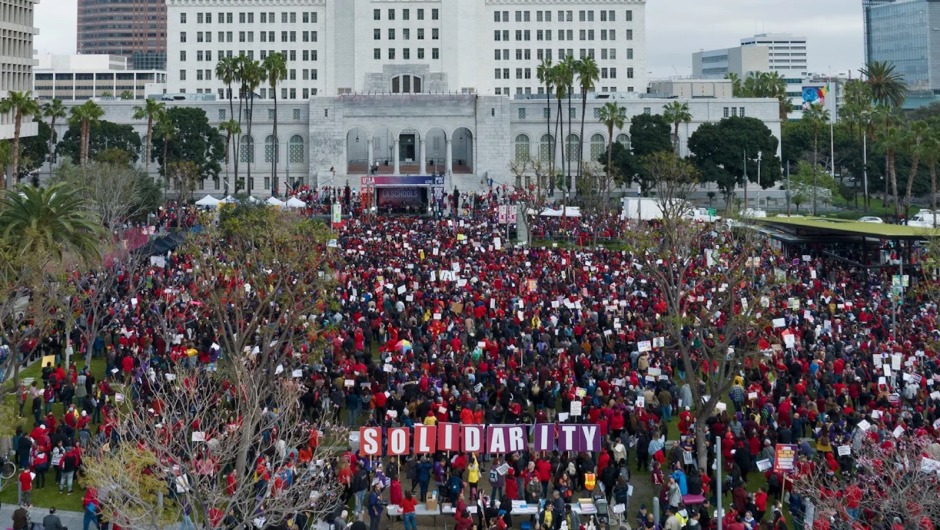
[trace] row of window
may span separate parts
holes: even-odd
[[[397,11],[394,7],[387,9],[387,16],[386,20],[392,21],[396,20],[396,15]],[[401,20],[411,20],[411,8],[406,8],[401,10]],[[421,8],[416,8],[416,20],[425,20],[425,9]],[[382,9],[373,9],[373,19],[377,21],[382,20]],[[439,9],[434,8],[430,10],[431,12],[431,20],[439,20]]]
[[[300,55],[304,62],[318,60],[318,50],[302,50]],[[209,62],[213,61],[213,54],[211,50],[197,51],[196,58],[197,62],[204,61]],[[297,61],[297,50],[282,50],[281,53],[289,62]],[[230,58],[234,56],[233,50],[220,50],[217,57],[220,59],[226,56]],[[254,50],[239,50],[237,55],[246,55],[250,59],[254,59]],[[275,50],[260,50],[260,59],[264,60],[267,56],[275,53]],[[180,50],[180,62],[187,62],[188,55],[186,50]]]
[[[617,40],[617,30],[613,29],[600,29],[599,34],[600,40],[604,41],[611,40]],[[557,32],[557,41],[570,41],[574,40],[574,30],[570,29],[564,30],[560,28]],[[596,35],[595,30],[591,29],[587,30],[581,29],[578,34],[580,41],[594,41]],[[535,30],[536,41],[552,41],[552,30]],[[515,30],[515,41],[531,41],[532,32],[529,30]],[[510,41],[510,30],[494,30],[494,41]],[[625,40],[633,41],[633,30],[628,28],[625,32]]]
[[[535,11],[535,22],[552,22],[552,11],[548,10],[539,10]],[[604,22],[616,22],[616,11],[612,10],[599,10],[599,21]],[[557,10],[557,22],[573,22],[573,10]],[[580,10],[578,17],[580,22],[595,22],[595,11],[591,10]],[[529,22],[532,20],[531,11],[514,11],[515,22]],[[510,22],[509,11],[494,11],[494,22]],[[633,21],[633,14],[632,10],[625,10],[625,21]]]
[[[318,42],[318,31],[280,31],[280,41],[277,40],[277,32],[273,31],[262,31],[258,33],[260,42],[298,42],[298,33],[300,33],[300,42]],[[235,32],[231,31],[217,31],[217,42],[222,43],[235,41]],[[196,42],[201,43],[211,43],[213,39],[212,31],[196,31]],[[237,42],[255,42],[255,31],[239,31],[237,37]],[[183,31],[180,34],[180,43],[187,43],[187,32]],[[436,39],[437,30],[434,30]]]
[[[196,24],[213,24],[213,12],[198,12],[196,15]],[[284,24],[289,23],[297,23],[298,17],[297,12],[280,12],[280,23]],[[237,18],[239,24],[254,23],[255,19],[255,12],[240,12]],[[218,14],[217,23],[222,24],[233,24],[235,19],[234,15],[231,11],[227,13],[223,12]],[[273,24],[278,23],[278,17],[276,17],[274,12],[262,12],[260,15],[260,23],[268,23]],[[318,12],[302,12],[300,18],[303,23],[318,23]],[[187,12],[180,12],[180,24],[186,24],[188,16]]]
[[[603,67],[599,69],[600,79],[617,79],[617,68],[612,68]],[[515,79],[532,79],[532,68],[515,68]],[[511,79],[510,74],[510,68],[496,68],[494,71],[494,79]],[[627,79],[634,79],[634,68],[628,66],[627,71]]]
[[[305,81],[310,80],[318,80],[318,69],[305,69],[300,69],[300,79]],[[195,69],[196,81],[211,81],[212,77],[213,69]],[[287,69],[287,81],[294,81],[298,79],[297,69]],[[182,81],[186,81],[187,77],[187,69],[181,69],[179,80]]]
[[[293,135],[289,141],[287,150],[289,163],[303,163],[305,158],[304,151],[304,139],[299,135]],[[239,160],[243,163],[255,163],[255,143],[253,137],[244,134],[241,138],[239,150]],[[280,162],[280,157],[275,145],[278,143],[273,136],[269,135],[265,140],[264,149],[264,162],[269,163],[274,162],[275,156]]]
[[[522,132],[514,138],[514,157],[516,161],[522,163],[532,159],[530,136]],[[585,150],[586,160],[596,160],[607,150],[607,144],[602,134],[594,134],[590,139],[589,149]],[[551,134],[543,134],[539,141],[539,159],[543,162],[547,162],[556,149],[554,138]],[[567,136],[565,152],[566,158],[570,160],[578,158],[581,146],[579,136],[573,133]],[[630,148],[630,140],[628,134],[619,134],[616,141],[628,149]]]
[[[410,28],[402,28],[401,32],[402,40],[410,40],[411,36]],[[425,28],[416,28],[416,40],[425,40]],[[396,28],[389,28],[387,31],[387,40],[396,40]],[[431,28],[431,40],[439,40],[439,28]],[[381,29],[375,28],[373,31],[373,36],[374,40],[381,40]]]
[[[397,58],[396,48],[388,48],[385,59],[396,60]],[[407,48],[403,48],[401,51],[401,60],[411,60],[411,49]],[[416,48],[416,59],[421,60],[425,59],[425,48]],[[436,60],[440,59],[440,48],[431,48],[431,59]],[[374,60],[382,60],[382,48],[374,48],[373,53]]]
[[[516,87],[515,94],[520,95],[530,95],[534,93],[542,96],[545,92],[545,88],[541,86],[537,87],[537,91],[533,92],[532,88],[527,86],[528,87]],[[618,92],[617,86],[598,86],[595,91],[602,93],[614,93]],[[495,95],[511,95],[512,93],[509,87],[495,87]],[[635,92],[635,87],[631,86],[627,86],[627,92]]]
[[[512,59],[510,53],[510,49],[494,49],[494,57],[496,61],[504,60],[508,61]],[[605,60],[616,60],[617,56],[616,49],[601,48],[600,53],[600,59]],[[531,49],[515,49],[515,60],[531,60],[532,56]],[[552,49],[536,49],[536,56],[538,60],[548,59],[552,59]],[[580,49],[579,55],[582,60],[586,57],[596,58],[596,49]],[[633,48],[626,48],[626,59],[631,60],[635,57]],[[559,49],[559,57],[565,56],[564,49]],[[569,49],[567,55],[572,55],[572,49]]]

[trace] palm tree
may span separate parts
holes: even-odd
[[[92,125],[97,123],[104,114],[104,111],[96,102],[89,100],[80,106],[72,107],[69,122],[71,126],[80,125],[80,163],[83,165],[87,163],[89,155],[89,146],[90,130]]]
[[[168,186],[170,175],[169,169],[170,165],[168,158],[168,149],[169,143],[176,135],[178,131],[173,121],[165,110],[157,114],[156,120],[155,131],[163,139],[163,152],[162,165],[161,169],[163,173],[164,187],[164,200],[166,200]]]
[[[610,178],[612,163],[612,150],[614,129],[622,129],[626,121],[626,108],[621,106],[614,102],[607,102],[600,108],[599,115],[599,121],[606,126],[608,133],[607,166],[606,165],[607,182],[610,182]]]
[[[25,187],[19,190],[7,189],[0,198],[0,234],[9,241],[14,241],[20,254],[29,254],[61,259],[66,252],[73,252],[83,258],[93,258],[99,255],[99,245],[100,223],[80,194],[78,189],[67,183],[58,183],[45,188]]]
[[[677,156],[679,155],[679,127],[680,123],[689,123],[692,117],[687,103],[681,103],[677,101],[673,101],[663,107],[664,111],[663,116],[668,123],[672,123],[674,128],[673,133],[674,150]]]
[[[860,70],[870,88],[873,101],[879,106],[898,108],[904,103],[907,93],[907,88],[902,75],[895,72],[895,65],[884,61],[872,61]]]
[[[931,183],[931,211],[935,212],[934,218],[934,228],[937,228],[937,214],[936,216],[937,208],[936,204],[937,184],[937,165],[940,160],[940,133],[930,130],[930,134],[925,137],[921,145],[921,158],[929,170]]]
[[[552,73],[552,58],[544,58],[537,68],[537,76],[540,82],[545,86],[546,108],[547,135],[551,138],[551,103],[550,99],[553,84]],[[549,156],[549,175],[553,175],[554,146],[550,144],[548,156]]]
[[[57,120],[66,118],[68,114],[62,100],[56,98],[47,103],[42,106],[42,116],[50,119],[50,136],[48,144],[48,154],[51,173],[51,167],[55,160],[54,153],[54,147],[56,143],[57,135],[55,128]]]
[[[813,191],[813,216],[817,215],[817,203],[818,165],[818,134],[820,129],[824,127],[829,120],[829,112],[818,104],[811,104],[803,113],[803,119],[809,123],[813,132],[813,163],[812,165],[814,178]]]
[[[247,98],[246,108],[247,120],[247,133],[250,140],[252,137],[253,110],[254,102],[254,96],[257,89],[266,78],[265,72],[259,62],[250,59],[246,56],[239,56],[237,66],[235,78],[241,83],[240,94],[242,99]],[[251,156],[247,164],[246,189],[250,196],[252,192],[252,183],[251,172],[252,160]],[[252,142],[249,146],[254,146]]]
[[[285,80],[287,76],[286,59],[284,55],[278,52],[268,55],[263,62],[262,66],[273,95],[275,112],[273,124],[274,152],[272,167],[272,196],[278,195],[278,184],[277,169],[279,141],[277,127],[277,84],[281,81]]]
[[[238,122],[234,119],[230,119],[220,124],[219,129],[226,133],[226,179],[224,185],[224,192],[225,196],[229,196],[229,178],[230,148],[234,136],[235,138],[241,132]]]
[[[6,98],[0,101],[0,113],[7,114],[13,112],[14,124],[12,167],[12,175],[15,183],[18,179],[19,161],[20,152],[19,154],[21,127],[23,118],[33,116],[40,114],[40,108],[37,100],[33,99],[31,92],[11,91]],[[6,179],[4,179],[1,188],[6,186]]]
[[[913,183],[916,177],[920,163],[926,153],[923,145],[931,133],[930,127],[927,122],[920,120],[911,122],[905,133],[905,138],[907,146],[910,150],[912,158],[910,170],[908,175],[904,202],[905,210],[905,218],[909,213],[910,203]]]
[[[567,55],[561,64],[565,67],[559,71],[561,76],[560,81],[565,85],[568,104],[568,133],[565,137],[564,144],[566,150],[568,149],[569,139],[571,135],[572,123],[571,119],[572,111],[572,95],[574,88],[574,78],[576,65],[576,61],[572,55]],[[566,152],[567,164],[565,173],[566,181],[565,180],[566,188],[569,192],[572,188],[571,175],[571,154]]]
[[[134,110],[133,119],[138,120],[147,118],[146,145],[146,160],[145,164],[146,170],[149,174],[149,166],[151,159],[151,148],[154,119],[160,115],[165,110],[165,104],[149,97],[142,106],[136,106],[132,109]]]
[[[596,62],[592,56],[588,56],[583,59],[575,63],[575,69],[578,76],[582,99],[582,105],[580,135],[579,156],[577,176],[580,178],[582,174],[584,142],[584,128],[587,97],[588,92],[593,91],[595,87],[595,83],[599,80],[599,69]]]
[[[235,119],[233,99],[232,85],[236,80],[237,57],[221,57],[216,66],[215,72],[217,79],[221,80],[226,86],[230,109],[229,110],[229,119]],[[238,179],[238,137],[234,143],[235,159],[235,178]]]
[[[886,158],[886,169],[891,187],[891,192],[894,198],[894,204],[895,218],[897,219],[900,214],[900,209],[896,171],[896,154],[898,150],[903,148],[906,141],[904,129],[896,125],[888,125],[889,120],[884,127],[880,130],[878,144],[881,150],[884,151]]]
[[[555,86],[555,92],[557,104],[555,135],[553,139],[553,151],[555,143],[561,138],[559,131],[563,119],[562,106],[562,102],[567,92],[567,85],[563,81],[566,67],[564,63],[560,62],[553,67],[550,78]],[[560,167],[562,172],[564,171],[565,159],[565,144],[563,139],[559,142],[560,148]],[[553,172],[551,176],[550,190],[554,191],[556,174]],[[563,126],[560,131],[563,136]]]

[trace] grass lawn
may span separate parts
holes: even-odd
[[[32,505],[39,507],[55,507],[60,510],[75,511],[82,511],[81,501],[85,491],[80,485],[77,476],[73,486],[73,495],[60,494],[55,481],[55,471],[50,469],[46,476],[45,488],[38,488],[34,482],[32,494]],[[33,417],[30,410],[30,404],[25,405],[23,417],[17,418],[18,409],[15,393],[6,396],[2,405],[13,411],[14,424],[8,427],[8,431],[12,433],[17,426],[21,426],[26,433],[33,429]],[[5,481],[0,489],[0,503],[10,505],[18,502],[18,491],[16,477],[9,481]],[[31,378],[38,381],[41,377],[41,367],[38,362],[20,371],[20,379]],[[98,381],[103,377],[106,368],[104,359],[94,359],[91,365],[92,373]],[[58,421],[64,412],[62,403],[54,403],[52,410]],[[93,434],[98,424],[92,424]],[[77,366],[82,366],[84,362],[78,362]],[[7,384],[12,386],[12,381]]]

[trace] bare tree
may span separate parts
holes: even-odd
[[[840,473],[833,473],[825,462],[803,462],[798,466],[800,471],[793,479],[793,490],[814,505],[814,520],[829,520],[842,528],[856,519],[866,527],[876,528],[882,522],[887,528],[895,517],[901,518],[904,528],[926,528],[922,522],[940,520],[940,497],[936,494],[940,486],[940,447],[933,445],[928,436],[910,436],[906,432],[895,438],[891,437],[879,443],[857,428],[853,444],[848,446],[849,454],[839,457]],[[867,520],[867,514],[875,514],[875,520]]]
[[[188,511],[200,523],[228,516],[232,527],[242,529],[277,524],[303,512],[318,520],[337,506],[339,487],[327,460],[335,448],[328,444],[346,444],[345,430],[320,423],[316,411],[305,407],[300,398],[312,388],[309,367],[315,360],[300,351],[318,351],[317,318],[326,310],[332,275],[326,264],[335,258],[326,246],[328,234],[325,227],[289,212],[240,203],[222,213],[218,226],[195,237],[184,249],[193,270],[195,290],[173,302],[178,307],[187,307],[187,314],[211,324],[206,338],[212,341],[210,366],[197,367],[186,358],[164,370],[155,366],[140,383],[140,398],[117,411],[115,426],[122,446],[104,447],[89,463],[89,484],[104,492],[103,505],[118,525],[139,528],[162,528],[166,521]],[[140,460],[151,472],[172,481],[171,500],[125,488],[117,472],[128,457]],[[307,464],[285,457],[293,450],[307,447],[313,431],[325,433]],[[169,302],[152,306],[150,314],[168,334],[174,328]],[[124,445],[138,445],[138,450],[130,452]]]
[[[685,190],[694,183],[694,174],[673,153],[667,153],[661,161],[647,163],[656,173],[663,203],[663,218],[654,225],[641,223],[637,228],[637,257],[644,275],[656,285],[668,310],[661,320],[666,338],[665,351],[678,356],[682,370],[686,373],[694,402],[695,428],[698,465],[704,469],[707,459],[707,419],[714,414],[717,405],[732,386],[732,375],[742,368],[745,358],[758,354],[756,343],[762,335],[770,292],[782,282],[771,265],[774,252],[751,229],[733,229],[727,224],[693,222],[686,215]]]
[[[93,210],[99,215],[104,225],[113,234],[129,220],[147,214],[151,203],[143,196],[139,178],[148,178],[130,165],[93,162],[83,166],[77,166],[65,161],[57,170],[55,177],[57,181],[66,181],[76,185]]]
[[[512,160],[509,164],[509,168],[511,172],[515,177],[515,182],[514,186],[517,188],[521,188],[524,184],[523,179],[526,177],[532,161],[529,159],[524,159],[522,160]],[[528,185],[528,182],[524,183]]]
[[[616,170],[606,171],[596,162],[585,162],[582,168],[582,177],[579,181],[579,202],[584,216],[583,221],[584,228],[592,235],[592,244],[596,246],[599,233],[610,223],[617,221],[617,206],[612,200],[611,193],[615,185]]]

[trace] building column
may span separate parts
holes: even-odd
[[[420,145],[419,154],[419,158],[418,175],[426,175],[426,141],[424,137],[419,139]]]
[[[374,161],[374,152],[373,139],[369,138],[367,143],[368,145],[368,159],[367,174],[371,174]]]
[[[400,173],[399,139],[397,136],[394,140],[394,146],[392,155],[394,162],[394,169],[393,173],[398,176]]]
[[[445,156],[445,170],[447,175],[452,175],[452,139],[447,137],[446,141]]]

